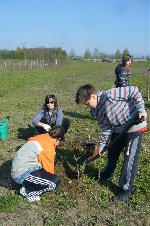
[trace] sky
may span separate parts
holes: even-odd
[[[115,54],[118,49],[122,53],[127,48],[132,56],[139,57],[150,55],[150,0],[0,0],[0,49],[16,50],[17,47],[34,48],[43,46],[47,48],[60,47],[67,52],[68,56],[73,48],[76,56],[83,56],[87,48],[92,54],[97,47],[99,51],[108,54]]]

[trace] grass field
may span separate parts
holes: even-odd
[[[104,90],[114,87],[114,82],[115,78],[114,71],[117,63],[92,63],[79,61],[76,64],[64,67],[53,68],[42,70],[31,70],[14,71],[1,69],[0,74],[0,120],[5,119],[9,114],[9,138],[4,140],[0,140],[0,225],[19,226],[23,226],[27,225],[34,226],[51,226],[55,225],[59,226],[63,225],[68,226],[104,226],[108,225],[113,226],[150,226],[150,181],[149,177],[150,173],[150,136],[149,129],[144,135],[139,161],[138,170],[135,182],[135,194],[130,202],[123,204],[114,204],[110,199],[118,189],[118,179],[123,156],[121,156],[112,182],[107,182],[100,185],[98,182],[99,170],[105,166],[108,157],[99,158],[98,161],[86,166],[85,172],[83,172],[82,161],[83,150],[81,143],[88,135],[97,140],[100,138],[101,132],[95,120],[91,119],[89,115],[89,110],[84,106],[76,105],[75,101],[75,94],[79,86],[90,83],[100,90]],[[10,173],[11,161],[15,153],[26,141],[32,134],[25,122],[30,123],[37,112],[42,107],[44,99],[47,94],[55,94],[58,100],[58,103],[64,112],[64,116],[69,118],[71,122],[71,126],[66,135],[67,141],[59,146],[57,154],[58,162],[55,169],[55,173],[62,179],[62,183],[59,189],[51,193],[41,194],[41,201],[37,203],[29,203],[18,193],[19,187],[13,183],[10,177]],[[150,104],[147,100],[147,76],[145,72],[149,67],[149,62],[136,63],[132,64],[132,74],[130,80],[130,84],[139,87],[145,100],[147,112],[150,113]],[[150,121],[148,117],[148,126],[150,125]]]

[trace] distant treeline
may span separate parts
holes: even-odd
[[[67,59],[67,55],[66,51],[59,47],[60,48],[47,48],[43,47],[35,48],[28,48],[22,47],[24,48],[17,47],[17,49],[15,50],[5,50],[7,49],[0,50],[0,59],[26,59],[31,60],[35,59],[46,60],[55,61],[56,59],[59,60],[64,61]]]

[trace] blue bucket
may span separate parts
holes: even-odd
[[[1,141],[3,139],[5,139],[9,137],[8,124],[8,123],[10,116],[8,116],[7,115],[6,120],[0,120],[0,137]]]

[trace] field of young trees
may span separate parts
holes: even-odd
[[[101,132],[95,120],[90,118],[89,113],[89,109],[84,106],[78,106],[75,102],[75,94],[79,86],[89,83],[94,85],[98,90],[106,90],[114,87],[115,76],[114,71],[118,63],[98,62],[78,60],[74,63],[57,67],[48,67],[43,70],[36,69],[32,70],[18,70],[13,68],[7,69],[3,67],[0,68],[0,120],[5,120],[7,116],[10,116],[9,123],[9,138],[0,141],[0,225],[23,226],[27,225],[38,226],[102,226],[149,226],[150,218],[150,194],[149,187],[150,181],[149,177],[150,173],[150,138],[149,129],[150,121],[148,116],[147,122],[148,124],[148,129],[145,133],[139,157],[138,170],[135,182],[135,192],[131,201],[123,204],[112,203],[111,197],[119,190],[118,181],[123,155],[121,155],[114,176],[113,181],[108,181],[102,184],[98,184],[99,172],[105,165],[107,160],[107,156],[101,157],[97,161],[87,165],[85,171],[83,171],[83,155],[84,151],[81,144],[89,135],[96,140],[100,139]],[[57,151],[57,164],[55,168],[55,172],[62,180],[60,188],[54,192],[42,194],[41,201],[34,203],[30,203],[19,194],[19,187],[11,180],[10,173],[11,161],[16,151],[25,143],[29,136],[33,135],[26,123],[30,123],[43,104],[44,99],[47,94],[55,94],[58,100],[58,104],[64,113],[64,117],[68,117],[71,121],[71,125],[66,135],[66,141],[61,143]],[[139,88],[144,98],[147,112],[149,117],[150,109],[150,103],[148,100],[148,82],[150,75],[145,73],[149,67],[149,61],[145,62],[133,62],[130,80],[130,84]]]

